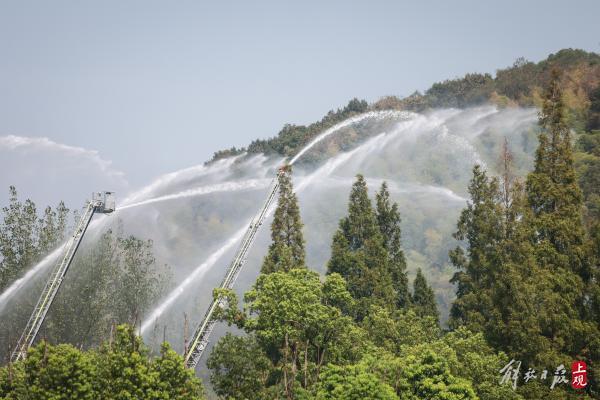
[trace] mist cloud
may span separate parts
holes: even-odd
[[[79,207],[85,199],[89,197],[92,191],[106,190],[125,191],[129,185],[124,173],[113,166],[112,161],[101,157],[98,151],[64,144],[56,142],[46,137],[29,137],[12,135],[0,136],[0,168],[5,172],[0,175],[0,190],[8,191],[8,185],[15,185],[23,198],[31,198],[41,207],[64,200],[72,207]]]

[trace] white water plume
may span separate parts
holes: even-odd
[[[492,174],[500,145],[507,136],[514,149],[518,166],[526,168],[531,159],[531,149],[525,146],[535,140],[535,110],[511,109],[497,110],[493,106],[466,110],[438,110],[423,114],[396,112],[374,112],[358,115],[322,132],[290,160],[294,166],[294,184],[299,198],[307,245],[307,265],[323,273],[329,256],[331,238],[346,210],[348,193],[357,173],[365,175],[372,194],[384,179],[388,184],[392,198],[399,203],[403,224],[403,244],[410,268],[422,267],[426,273],[432,264],[444,265],[457,217],[465,201],[466,189],[474,162],[484,163]],[[142,332],[148,333],[148,328],[167,321],[171,330],[178,329],[174,315],[183,311],[198,318],[204,313],[201,306],[211,299],[212,287],[218,284],[233,251],[247,228],[239,224],[252,218],[264,200],[264,190],[282,159],[272,157],[243,155],[220,160],[210,165],[200,165],[161,176],[117,205],[117,212],[137,207],[138,212],[121,214],[127,233],[154,241],[157,257],[172,267],[174,287],[148,314],[142,325]],[[254,281],[269,243],[268,229],[261,229],[236,286],[238,290]],[[437,240],[438,255],[428,253],[427,243]],[[437,290],[446,290],[439,283],[433,282]],[[22,285],[11,293],[25,292]],[[180,337],[180,332],[172,331],[173,339]],[[142,207],[163,202],[160,207]],[[311,164],[302,158],[310,155]],[[6,302],[0,296],[0,308]]]
[[[314,139],[288,163],[293,164],[320,142],[344,128],[363,121],[389,119],[395,123],[388,127],[386,132],[370,132],[370,138],[350,151],[338,153],[314,171],[296,171],[295,186],[296,192],[300,193],[309,186],[318,191],[329,186],[326,177],[343,180],[349,189],[354,179],[345,176],[376,169],[377,164],[383,161],[407,159],[410,164],[410,152],[418,146],[440,146],[441,151],[449,151],[449,157],[460,157],[468,173],[473,163],[486,164],[476,147],[465,136],[475,138],[481,133],[479,125],[489,117],[498,113],[496,109],[490,107],[473,111],[465,122],[460,120],[461,110],[445,110],[429,115],[421,115],[399,112],[373,112],[360,115],[349,119],[328,129]],[[235,243],[241,239],[245,229],[240,229],[227,239],[180,283],[169,294],[157,307],[152,310],[142,325],[142,333],[146,332],[149,327],[157,323],[161,316],[183,296],[185,291],[206,274]],[[467,199],[450,188],[425,182],[398,181],[396,169],[392,169],[387,177],[367,178],[371,185],[387,180],[390,191],[396,195],[422,194],[450,200],[454,204],[453,208],[458,210]],[[446,126],[449,120],[460,121],[465,131],[457,131]],[[396,152],[396,157],[387,157],[390,151]],[[310,213],[310,208],[302,207],[303,213]],[[255,213],[259,204],[253,203],[255,208],[249,212]],[[426,148],[424,153],[435,151],[431,148]],[[441,206],[448,203],[437,200]],[[268,213],[272,212],[275,206],[273,204]],[[402,169],[407,169],[405,162]]]
[[[445,197],[451,200],[463,203],[467,201],[467,198],[461,196],[450,189],[443,187],[403,182],[389,182],[383,178],[368,176],[364,176],[365,179],[371,187],[380,187],[383,182],[387,182],[388,190],[392,193],[419,193],[432,194]],[[329,178],[323,179],[322,184],[327,185],[334,185],[348,188],[355,182],[354,178],[331,177]]]
[[[221,184],[209,185],[187,190],[172,194],[157,197],[119,207],[116,211],[121,211],[132,208],[155,203],[203,195],[212,193],[227,192],[264,188],[268,186],[270,179],[250,179],[245,181],[235,182],[226,182]]]
[[[247,229],[248,223],[232,235],[224,244],[215,251],[177,286],[173,289],[161,303],[151,311],[149,315],[142,324],[139,332],[143,334],[154,324],[156,324],[158,320],[167,309],[174,304],[177,299],[182,296],[191,283],[205,275],[207,271],[211,269],[223,255],[242,239]],[[362,148],[368,148],[384,135],[379,135],[361,146],[347,153],[343,153],[329,160],[322,166],[306,177],[300,179],[300,181],[296,186],[296,193],[300,192],[311,183],[324,176],[327,176],[333,172]],[[274,211],[276,204],[274,203],[267,211],[267,217]]]
[[[226,170],[230,167],[237,157],[218,161],[212,168],[204,166],[196,166],[160,176],[152,183],[129,196],[123,201],[123,205],[117,207],[117,212],[123,210],[148,204],[189,197],[218,192],[260,188],[266,186],[270,180],[266,179],[251,179],[240,182],[229,182],[201,187],[132,203],[136,199],[142,199],[176,182],[191,179],[213,172]],[[68,239],[36,264],[27,270],[25,274],[10,284],[0,295],[0,312],[9,301],[34,278],[45,271],[56,263],[66,247]],[[95,219],[90,224],[87,230],[86,237],[88,237],[106,223],[108,219]]]
[[[203,277],[210,268],[229,250],[241,239],[246,231],[246,225],[245,225],[233,235],[218,249],[214,252],[190,274],[174,289],[169,294],[161,304],[152,311],[142,324],[140,328],[141,334],[144,334],[147,329],[154,324],[163,313],[167,309],[177,300],[194,281]]]
[[[20,290],[24,288],[28,283],[38,275],[42,273],[52,266],[56,264],[60,257],[64,252],[72,237],[70,237],[48,254],[41,260],[32,267],[21,277],[12,282],[6,290],[0,294],[0,311],[2,311],[8,302],[18,294]],[[107,221],[107,219],[102,218],[91,221],[86,231],[86,235],[88,236],[104,226]]]
[[[0,296],[0,311],[4,308],[7,302],[25,285],[35,276],[43,270],[44,270],[55,262],[66,247],[67,242],[65,242],[51,252],[32,268],[29,269],[24,275],[13,282]]]
[[[398,111],[386,110],[384,111],[373,111],[361,114],[347,119],[333,126],[320,134],[314,139],[292,158],[289,164],[292,165],[309,150],[315,145],[327,137],[335,133],[341,129],[357,123],[367,119],[401,118],[408,118],[412,113]]]
[[[202,277],[216,264],[219,259],[237,243],[241,240],[247,230],[248,225],[253,219],[233,234],[224,244],[215,251],[202,263],[191,272],[179,285],[175,287],[159,305],[153,309],[141,325],[140,332],[143,335],[153,324],[157,323],[158,320],[169,307],[184,294],[187,288],[194,282]],[[303,179],[299,185],[297,185],[296,191],[300,191],[305,187],[321,172],[325,171],[330,172],[335,169],[335,163],[330,161],[326,165],[318,170],[307,178]],[[267,217],[274,211],[275,203],[267,210]],[[348,157],[339,157],[342,162]]]
[[[146,199],[169,186],[178,183],[210,174],[213,174],[218,171],[227,170],[240,156],[236,156],[220,160],[210,166],[203,164],[197,165],[162,175],[157,178],[150,184],[131,194],[122,200],[122,205],[126,206],[135,202],[139,202],[142,199]]]

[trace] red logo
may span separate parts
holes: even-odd
[[[581,361],[576,361],[572,363],[572,377],[571,384],[574,389],[584,389],[587,385],[587,367],[585,362]]]

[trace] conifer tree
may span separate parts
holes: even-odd
[[[357,250],[363,250],[367,242],[374,241],[383,247],[383,240],[378,228],[376,219],[368,193],[366,182],[363,176],[359,174],[351,190],[348,206],[348,215],[340,220],[339,228],[334,235],[332,246],[332,256],[328,265],[328,273],[338,273],[348,281],[350,286],[350,291],[356,295],[354,279],[362,275],[363,264],[356,256]]]
[[[401,246],[401,219],[397,203],[392,203],[390,197],[386,182],[383,182],[380,190],[376,195],[376,215],[379,228],[382,236],[383,244],[389,255],[389,266],[394,288],[397,296],[397,305],[399,308],[406,307],[410,301],[410,295],[408,289],[408,280],[406,274],[406,261]]]
[[[551,81],[545,93],[543,107],[539,116],[541,131],[539,138],[539,145],[536,151],[534,171],[528,175],[526,185],[529,203],[532,209],[534,218],[533,222],[536,229],[536,241],[538,245],[538,261],[544,266],[550,268],[560,267],[578,273],[586,282],[590,277],[590,271],[584,256],[582,247],[584,243],[584,230],[582,222],[582,211],[583,197],[576,180],[570,131],[566,120],[565,109],[558,71],[553,70]]]
[[[272,241],[267,255],[263,263],[262,270],[263,273],[270,273],[280,271],[288,271],[294,268],[305,267],[305,255],[304,240],[302,230],[303,225],[300,216],[300,212],[296,195],[293,191],[293,187],[291,179],[291,166],[287,166],[285,170],[282,170],[278,176],[279,184],[279,191],[278,202],[271,228],[271,235]]]
[[[539,118],[541,129],[535,160],[534,171],[527,176],[526,193],[531,212],[525,222],[533,227],[532,237],[536,261],[540,269],[538,281],[544,285],[539,287],[537,302],[543,306],[543,313],[538,317],[539,330],[552,344],[551,349],[538,357],[548,359],[555,353],[554,360],[566,360],[570,357],[577,356],[591,362],[600,355],[600,332],[598,322],[591,319],[593,303],[593,292],[593,269],[590,262],[591,256],[587,245],[582,219],[583,196],[578,186],[575,172],[570,130],[566,118],[566,110],[563,100],[558,71],[553,71],[551,80],[544,96],[544,102]],[[586,344],[579,341],[580,337],[586,337]]]
[[[371,304],[378,304],[384,307],[392,309],[396,308],[397,298],[389,265],[390,257],[384,245],[384,241],[377,222],[377,217],[369,198],[366,182],[362,175],[357,175],[357,178],[351,189],[348,207],[348,215],[340,221],[339,228],[334,236],[332,246],[332,255],[328,265],[328,273],[338,273],[348,281],[348,290],[358,302],[357,309],[357,318],[362,319],[367,312]]]
[[[439,324],[439,313],[437,307],[433,290],[427,282],[420,268],[419,268],[414,282],[412,300],[413,305],[417,314],[422,317],[429,316],[434,317]]]
[[[362,248],[367,240],[372,239],[381,241],[382,239],[377,224],[377,220],[372,205],[371,201],[368,196],[368,191],[366,182],[363,176],[359,174],[351,189],[348,208],[348,216],[340,221],[340,227],[352,251]]]
[[[545,368],[553,365],[568,364],[574,357],[592,363],[600,354],[600,339],[597,321],[593,321],[594,294],[590,289],[590,270],[581,215],[582,200],[575,178],[569,129],[566,125],[558,78],[555,74],[546,93],[540,119],[541,131],[533,172],[528,175],[525,187],[517,181],[499,191],[497,178],[490,179],[478,166],[474,169],[469,191],[472,200],[461,214],[455,238],[466,241],[467,251],[458,248],[449,254],[453,263],[459,270],[452,279],[457,283],[457,298],[451,310],[450,326],[455,328],[463,324],[473,332],[481,331],[490,344],[523,362],[524,368]],[[540,391],[528,397],[543,398],[545,392]]]
[[[483,330],[490,310],[484,307],[490,303],[490,289],[501,263],[499,244],[503,237],[502,210],[499,203],[500,194],[497,180],[489,178],[484,170],[477,164],[473,169],[473,176],[470,182],[468,190],[471,198],[467,206],[461,213],[454,236],[457,240],[466,241],[467,251],[460,246],[450,252],[450,259],[454,266],[460,270],[454,274],[451,282],[457,284],[457,298],[453,304],[450,313],[450,326],[455,327],[463,325],[475,332]]]

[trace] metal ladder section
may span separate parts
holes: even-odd
[[[104,206],[103,200],[95,199],[88,203],[82,216],[79,221],[74,233],[67,245],[63,256],[56,265],[48,280],[21,336],[14,350],[11,355],[11,362],[15,362],[23,359],[27,356],[27,351],[34,341],[39,331],[47,313],[58,291],[61,284],[94,214],[97,210],[103,212]]]
[[[247,254],[253,243],[259,229],[267,215],[268,211],[276,196],[279,185],[279,175],[285,173],[285,169],[281,167],[277,176],[271,184],[267,199],[260,211],[251,222],[235,255],[219,287],[226,289],[231,289],[242,267],[246,260]],[[188,368],[195,368],[201,357],[209,342],[209,337],[217,321],[213,317],[217,307],[224,307],[223,300],[213,299],[201,322],[194,333],[190,346],[185,355],[185,363]]]

